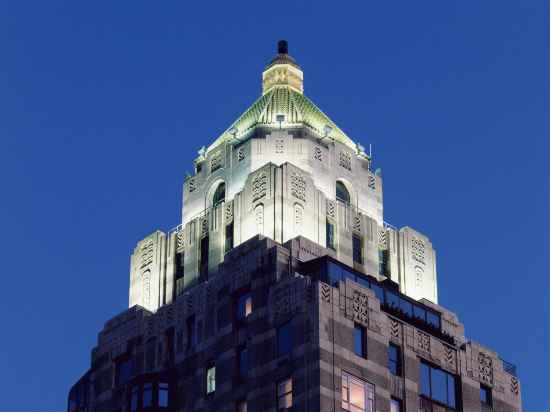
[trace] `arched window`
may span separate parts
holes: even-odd
[[[225,201],[225,183],[220,183],[216,189],[214,193],[212,203],[213,207],[215,207],[219,205],[223,202]]]
[[[347,204],[351,203],[350,202],[350,196],[349,192],[346,187],[341,181],[337,181],[336,184],[336,199]]]

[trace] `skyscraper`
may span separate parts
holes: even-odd
[[[184,180],[182,223],[170,232],[156,231],[137,243],[131,258],[129,308],[106,323],[92,352],[91,367],[69,392],[68,412],[207,411],[434,411],[521,411],[520,386],[514,366],[502,360],[493,350],[467,339],[456,315],[438,304],[436,255],[430,239],[411,227],[396,228],[384,222],[381,170],[373,170],[372,157],[327,117],[304,93],[303,72],[281,40],[276,57],[262,71],[262,95],[220,136],[197,154],[194,175]]]

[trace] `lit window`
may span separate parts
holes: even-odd
[[[401,354],[400,347],[391,343],[390,343],[388,347],[388,366],[391,373],[392,374],[397,376],[401,376]]]
[[[138,402],[139,388],[138,386],[134,386],[131,393],[130,408],[131,412],[135,412],[137,410],[138,406]]]
[[[492,396],[491,389],[488,387],[484,385],[480,385],[480,399],[481,403],[487,406],[492,406]]]
[[[345,372],[342,372],[342,409],[354,412],[374,412],[374,386],[351,375]]]
[[[363,252],[362,250],[363,242],[361,237],[356,235],[352,235],[353,245],[353,258],[354,262],[361,264],[363,263]]]
[[[247,402],[243,400],[244,401],[241,401],[237,402],[236,407],[236,412],[247,412]]]
[[[355,323],[353,331],[354,343],[354,350],[355,354],[361,357],[366,358],[366,331],[364,327]]]
[[[278,410],[283,410],[291,408],[293,403],[293,398],[292,393],[293,389],[292,378],[288,378],[278,383],[277,388],[277,400]]]
[[[390,412],[401,412],[402,408],[401,406],[402,404],[400,400],[394,399],[392,398],[390,401]]]
[[[252,311],[252,297],[250,293],[249,292],[239,296],[239,297],[237,301],[237,318],[239,319],[243,319],[250,315]]]
[[[436,367],[434,367],[424,362],[421,362],[421,394],[427,397],[455,409],[456,388],[456,384],[454,375],[448,373]]]
[[[152,395],[152,384],[150,383],[145,383],[143,389],[143,408],[148,407],[152,405],[153,396]]]
[[[291,324],[292,323],[288,322],[277,329],[277,348],[279,356],[287,354],[292,351],[292,329]]]
[[[335,250],[334,231],[334,225],[327,220],[326,223],[326,247]]]
[[[162,407],[168,407],[169,391],[169,387],[168,383],[159,383],[159,391],[158,398],[159,406]]]
[[[214,365],[208,368],[206,374],[206,386],[207,388],[206,393],[209,394],[215,392],[216,386],[216,369]]]

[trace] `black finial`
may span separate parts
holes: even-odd
[[[278,53],[281,54],[288,54],[288,42],[285,40],[281,40],[279,41],[278,42]]]

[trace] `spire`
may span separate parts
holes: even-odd
[[[277,55],[266,67],[263,72],[262,79],[262,89],[264,95],[273,88],[279,86],[288,87],[300,93],[303,93],[303,72],[294,59],[288,53],[288,42],[285,40],[280,40],[277,45]]]

